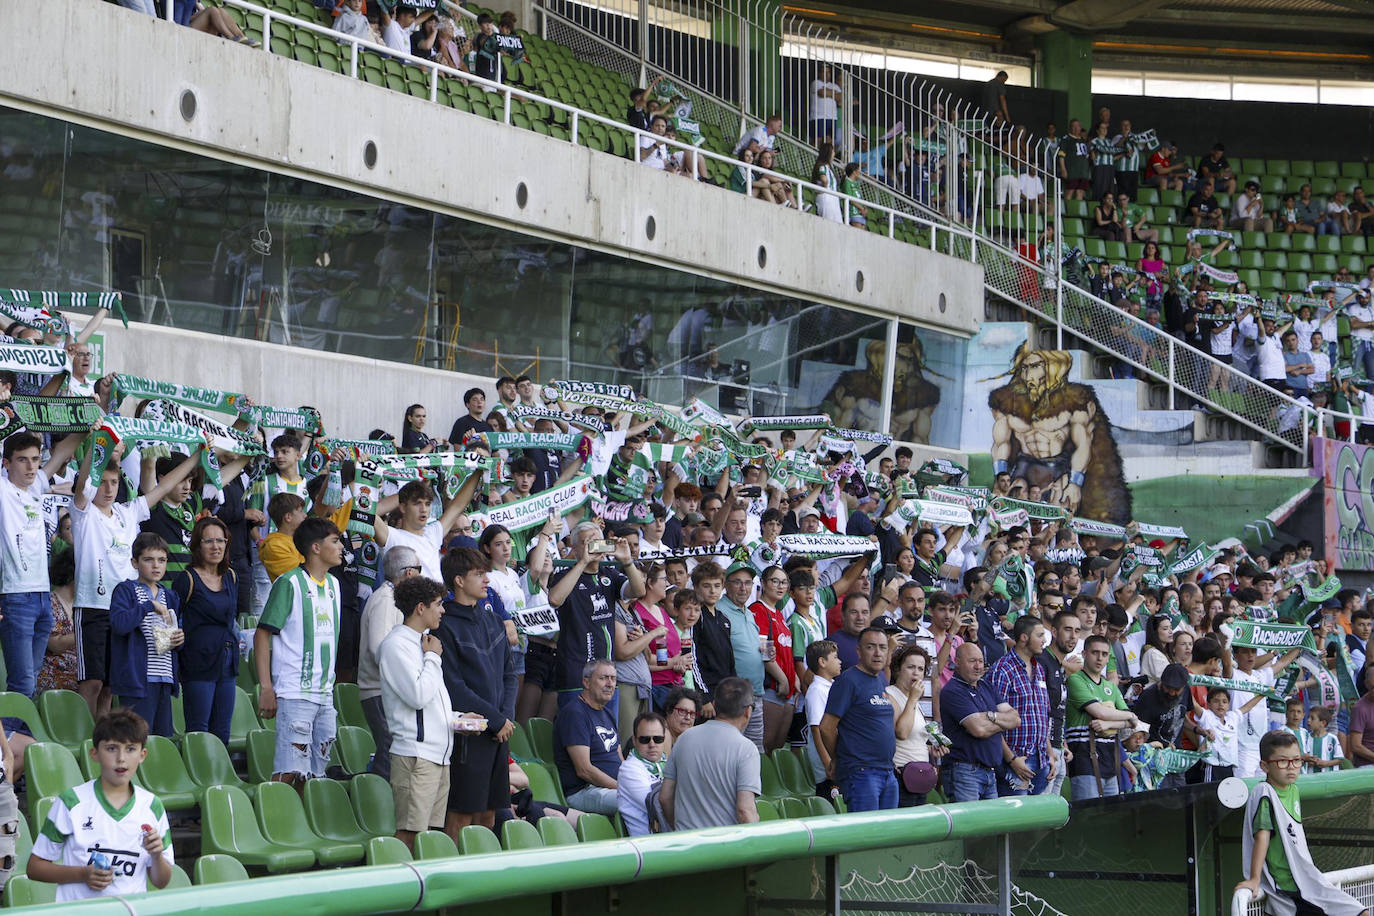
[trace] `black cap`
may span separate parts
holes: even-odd
[[[1188,671],[1182,664],[1171,663],[1161,672],[1160,684],[1164,687],[1172,689],[1180,689],[1186,687],[1188,683]]]

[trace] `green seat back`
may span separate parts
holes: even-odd
[[[507,850],[531,849],[540,848],[544,845],[539,833],[533,825],[524,820],[514,819],[505,822],[502,826],[502,845]]]
[[[451,838],[444,832],[436,830],[428,830],[415,835],[415,858],[419,860],[427,860],[454,857],[459,855],[458,849]]]
[[[46,691],[39,696],[39,710],[44,726],[52,740],[62,744],[75,754],[79,753],[83,741],[91,737],[94,723],[88,706],[84,698],[72,691],[56,689]]]
[[[366,865],[401,864],[411,862],[413,858],[411,852],[402,841],[393,836],[373,837],[368,841],[366,849]]]
[[[569,822],[559,817],[545,816],[538,821],[538,832],[544,846],[551,846],[576,845],[579,841],[575,831]]]
[[[602,840],[616,839],[618,835],[609,819],[602,814],[584,814],[579,817],[576,827],[577,835],[582,842],[590,842]]]
[[[235,701],[231,718],[229,748],[233,753],[243,753],[246,748],[246,739],[249,732],[259,728],[255,704],[247,692],[241,688],[235,687]]]
[[[513,731],[509,743],[509,753],[519,762],[538,760],[538,756],[533,747],[523,726],[517,725]]]
[[[501,851],[500,841],[493,831],[485,826],[475,825],[467,825],[461,829],[459,836],[459,845],[462,855],[497,853]]]
[[[808,803],[802,799],[791,796],[780,798],[780,810],[783,817],[788,819],[801,818],[809,816],[810,811]]]
[[[375,742],[369,729],[365,727],[338,726],[335,745],[338,750],[340,761],[344,769],[350,776],[367,772],[372,756],[376,751]]]
[[[256,785],[245,783],[236,773],[224,744],[214,735],[204,732],[191,732],[183,736],[182,752],[187,772],[194,783],[203,789],[213,786],[229,786],[242,791],[251,799],[256,792]]]
[[[566,804],[566,800],[557,779],[542,765],[537,762],[520,766],[529,779],[531,795],[538,801]]]
[[[364,773],[353,778],[348,785],[353,805],[354,814],[363,830],[371,836],[395,835],[396,829],[394,801],[390,785],[386,780],[376,774]]]
[[[43,797],[37,799],[33,804],[30,812],[34,827],[34,834],[41,832],[43,826],[46,822],[52,806],[56,800],[55,797]]]
[[[339,724],[367,728],[367,722],[363,710],[357,684],[353,683],[340,682],[335,685],[334,692],[334,704],[338,714]]]
[[[11,874],[20,874],[24,872],[32,849],[34,830],[25,816],[19,816],[18,821],[18,831],[15,842],[15,862]],[[37,829],[41,829],[41,823]]]
[[[4,888],[4,904],[6,908],[36,906],[55,903],[57,885],[44,882],[33,881],[23,874],[12,874]]]
[[[779,813],[773,802],[763,798],[756,798],[756,807],[760,822],[767,821],[771,821],[780,819]]]
[[[311,850],[321,865],[332,866],[361,862],[364,856],[362,843],[337,842],[320,836],[312,830],[307,820],[301,797],[293,787],[281,782],[269,782],[260,785],[255,805],[259,824],[265,838],[280,845]]]
[[[196,807],[204,789],[192,780],[174,743],[165,737],[150,735],[145,745],[147,753],[137,772],[138,782],[161,799],[165,807],[171,810],[183,810]]]
[[[812,794],[816,788],[807,767],[797,755],[785,747],[777,749],[770,755],[776,766],[781,782],[791,794],[804,797]]]
[[[371,837],[358,822],[344,786],[333,779],[313,779],[306,782],[303,799],[307,819],[311,829],[320,836],[336,842],[367,844]]]
[[[75,755],[87,782],[100,776],[100,766],[91,756],[93,745],[92,739],[88,738],[82,744],[80,751]],[[144,764],[140,766],[141,770],[146,764],[146,759]]]
[[[67,790],[86,781],[71,751],[60,744],[43,741],[28,745],[24,751],[25,771],[28,795],[34,798],[57,797]]]
[[[247,769],[250,782],[255,784],[267,781],[272,777],[275,751],[275,732],[266,729],[256,728],[248,732],[246,746]]]
[[[173,864],[171,867],[171,874],[168,884],[162,890],[191,887],[192,883],[190,878],[180,866]],[[151,892],[158,890],[151,882],[151,875],[149,875],[147,883],[147,889]]]
[[[537,717],[528,720],[525,726],[533,749],[540,760],[547,762],[555,761],[553,724],[551,720]]]
[[[35,740],[41,742],[49,742],[54,740],[49,734],[37,709],[29,698],[23,694],[0,690],[0,717],[12,717],[21,719],[28,727]]]
[[[806,798],[809,809],[809,816],[825,816],[835,814],[835,810],[828,800],[819,796],[811,795]]]
[[[314,851],[288,847],[269,842],[261,833],[249,796],[237,787],[226,785],[213,785],[206,789],[202,806],[202,854],[225,854],[233,857],[247,867],[259,868],[273,873],[295,871],[311,868],[316,862]]]
[[[243,865],[236,859],[231,856],[222,854],[201,855],[195,862],[193,870],[195,885],[217,884],[248,880],[249,876]]]
[[[771,757],[764,756],[760,761],[762,795],[771,798],[779,797],[789,794],[782,782],[777,767]]]

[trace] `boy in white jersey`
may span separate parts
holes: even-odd
[[[265,718],[278,717],[272,779],[295,785],[307,778],[324,776],[336,731],[336,718],[332,695],[341,602],[340,584],[328,571],[343,561],[343,543],[337,526],[328,519],[314,517],[303,521],[294,534],[295,547],[305,559],[303,565],[281,576],[273,585],[254,635],[255,661],[260,682],[259,711]]]
[[[470,502],[482,475],[473,472],[466,479],[439,519],[431,520],[430,515],[435,493],[427,481],[410,481],[401,488],[397,496],[401,517],[399,525],[388,526],[381,516],[391,508],[387,499],[381,501],[375,522],[374,539],[383,549],[382,557],[395,546],[405,546],[413,549],[419,558],[423,576],[441,582],[440,549],[448,532]]]
[[[53,804],[37,834],[26,872],[31,880],[57,884],[56,899],[58,903],[102,896],[125,896],[145,893],[149,883],[160,890],[170,883],[173,853],[169,823],[161,801],[151,792],[131,782],[134,774],[146,755],[147,724],[131,710],[120,709],[101,718],[93,728],[91,757],[100,765],[100,777],[63,792]]]
[[[112,593],[118,583],[137,576],[132,560],[132,546],[151,510],[198,466],[199,451],[184,459],[171,474],[164,475],[148,493],[124,503],[115,503],[122,475],[119,461],[124,448],[117,444],[101,476],[98,488],[88,486],[94,449],[88,449],[76,477],[70,509],[76,576],[73,628],[76,638],[78,691],[87,702],[94,720],[111,711],[111,692],[108,685],[110,661],[110,632],[109,611]]]
[[[271,445],[273,470],[255,484],[248,497],[248,507],[265,513],[272,497],[279,493],[292,493],[305,501],[307,514],[312,504],[307,492],[307,480],[301,476],[299,468],[303,445],[301,439],[292,432],[285,432],[272,440]],[[271,587],[272,583],[262,562],[255,562],[253,567],[255,596],[259,610]],[[257,536],[259,541],[277,529],[268,517],[265,528],[260,528]]]

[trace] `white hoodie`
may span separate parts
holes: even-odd
[[[382,700],[388,728],[392,736],[391,756],[416,757],[441,765],[448,765],[453,745],[450,701],[443,679],[440,653],[422,651],[420,633],[408,626],[395,627],[382,642],[378,652]]]

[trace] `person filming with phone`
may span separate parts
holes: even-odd
[[[600,660],[613,660],[613,633],[616,601],[634,601],[645,594],[645,582],[642,573],[632,562],[630,546],[626,539],[605,540],[596,523],[585,521],[575,526],[570,536],[573,566],[555,573],[550,581],[548,595],[550,605],[557,608],[559,623],[556,684],[560,711],[576,699],[582,690],[583,670],[588,663]],[[607,704],[612,720],[619,714],[617,695]]]

